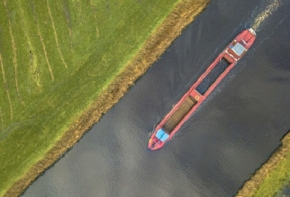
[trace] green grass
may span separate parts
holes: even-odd
[[[289,185],[290,183],[290,152],[288,152],[285,157],[285,158],[281,160],[277,166],[270,174],[261,184],[253,196],[254,197],[274,197],[279,191],[283,189],[285,185]]]
[[[91,104],[140,48],[145,41],[168,14],[179,0],[138,0],[134,1],[118,0],[77,0],[45,1],[29,0],[25,1],[7,0],[0,4],[0,106],[0,196],[33,165],[42,158],[47,151],[52,148],[55,143],[63,134],[77,117]]]

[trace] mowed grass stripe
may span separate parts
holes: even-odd
[[[41,65],[37,64],[37,58],[38,56],[34,55],[35,50],[35,46],[33,46],[33,41],[31,38],[35,37],[39,40],[35,31],[32,37],[28,34],[30,33],[25,19],[27,18],[22,9],[19,9],[19,4],[14,4],[8,1],[7,0],[7,4],[11,17],[11,22],[13,33],[15,34],[14,38],[17,45],[17,50],[18,74],[19,88],[21,93],[22,99],[25,105],[29,105],[31,101],[30,102],[31,97],[37,92],[38,94],[41,90],[40,81],[38,77],[36,76],[40,74],[37,71]],[[22,112],[26,107],[18,105],[19,104],[15,103],[15,107]],[[15,116],[17,122],[17,119],[21,120],[20,114],[18,112]],[[41,57],[44,61],[45,63],[45,58]],[[16,36],[20,34],[22,36]],[[6,66],[8,65],[4,64]],[[46,64],[43,65],[46,66]]]
[[[26,87],[27,96],[30,96],[41,93],[44,79],[43,74],[43,67],[46,66],[45,54],[44,54],[43,50],[36,50],[42,47],[41,41],[38,36],[34,36],[37,29],[35,25],[29,25],[27,21],[34,21],[34,15],[32,9],[25,9],[27,4],[22,5],[23,1],[19,1],[19,3],[15,4],[15,9],[19,11],[16,13],[20,14],[16,23],[20,24],[16,27],[21,27],[24,36],[23,37],[24,40],[22,42],[23,46],[22,55],[27,58],[23,58],[23,65],[26,66],[25,73],[26,80],[21,80],[26,82],[27,88]]]
[[[96,21],[95,29],[96,33],[95,36],[96,34],[96,39],[100,38],[99,37],[99,31],[97,21],[98,20],[97,17],[96,11],[93,6],[93,2],[94,1],[90,0],[91,10],[93,14],[94,18],[94,21]]]
[[[2,109],[0,105],[0,113],[1,125],[1,129],[3,132],[4,128],[4,122],[2,113]],[[0,134],[1,136],[1,132]]]
[[[65,13],[65,18],[67,23],[68,33],[70,41],[69,44],[70,42],[70,52],[73,52],[72,47],[73,46],[72,43],[73,42],[72,37],[72,26],[70,16],[69,10],[68,9],[67,0],[63,0],[63,4],[62,4],[64,15]]]
[[[53,30],[55,41],[56,43],[56,47],[57,49],[63,64],[64,64],[65,68],[68,68],[64,59],[61,51],[59,46],[58,37],[56,32],[56,28],[55,28],[53,16],[52,16],[49,4],[48,5],[48,0],[46,0],[46,4],[47,8],[51,23]]]
[[[10,95],[9,91],[7,87],[7,83],[6,79],[5,72],[2,59],[2,55],[0,52],[0,59],[1,71],[4,84],[4,87],[6,90],[7,97],[9,105],[10,111],[10,120],[14,119],[13,118],[13,110],[11,101],[10,96]],[[5,105],[5,102],[2,103]]]
[[[85,64],[92,53],[96,53],[95,49],[100,47],[100,43],[104,43],[102,41],[98,42],[93,32],[95,31],[96,22],[93,18],[91,10],[91,7],[87,7],[86,13],[85,11],[84,15],[82,9],[83,4],[85,3],[77,2],[74,4],[67,4],[67,9],[71,11],[69,11],[69,20],[71,25],[72,31],[72,45],[74,54],[78,53],[78,55],[74,56],[73,62],[80,62],[75,65],[75,70],[79,69],[80,66]],[[106,20],[108,24],[105,26],[109,26],[109,19],[106,15],[107,18],[103,22],[103,24]],[[101,15],[105,14],[101,8],[100,16]],[[100,53],[105,53],[104,51],[100,51]],[[108,30],[104,29],[107,33],[108,33]],[[102,39],[106,39],[104,36]],[[86,45],[88,47],[82,47]]]
[[[57,35],[59,47],[62,54],[65,62],[67,66],[70,70],[73,66],[73,61],[72,61],[70,56],[64,54],[70,54],[73,52],[72,49],[72,40],[71,29],[69,26],[66,16],[65,8],[64,7],[64,2],[57,4],[53,2],[48,0],[47,2],[49,6],[51,14],[54,20],[55,31]],[[63,68],[62,72],[67,72],[68,70]]]
[[[21,103],[24,104],[21,97],[19,90],[18,83],[18,75],[17,66],[18,68],[17,59],[17,49],[15,41],[13,34],[11,22],[11,20],[9,16],[9,11],[7,5],[6,0],[4,0],[3,4],[4,4],[7,15],[9,28],[9,32],[11,40],[11,43],[13,51],[13,58],[14,74],[15,84],[18,97]]]
[[[10,38],[9,26],[8,19],[9,21],[6,11],[6,9],[3,2],[2,1],[2,6],[0,6],[0,23],[1,27],[0,36],[0,59],[1,75],[1,79],[2,83],[0,84],[2,88],[0,90],[2,90],[0,100],[0,106],[2,106],[4,123],[5,127],[10,124],[14,116],[13,110],[15,105],[15,104],[20,103],[19,102],[16,91],[14,93],[15,87],[15,78],[13,62],[13,50]],[[16,96],[15,99],[11,100],[11,95],[14,99],[14,95]],[[3,58],[3,57],[9,57],[4,59]]]
[[[54,75],[52,69],[52,67],[48,58],[47,50],[46,49],[46,45],[45,45],[43,37],[40,31],[40,27],[38,26],[40,26],[38,16],[35,9],[35,3],[33,0],[32,3],[33,1],[32,6],[33,12],[35,23],[36,21],[37,33],[41,42],[43,51],[45,56],[45,58],[48,68],[51,78],[52,81],[54,81]]]

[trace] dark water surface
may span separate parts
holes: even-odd
[[[147,150],[148,134],[152,129],[188,89],[229,42],[244,29],[251,27],[259,15],[273,1],[263,0],[258,1],[248,0],[244,1],[236,0],[213,0],[209,6],[182,34],[171,46],[162,57],[100,121],[60,160],[33,183],[22,196],[27,197],[171,197],[218,197],[233,196],[243,184],[268,158],[271,154],[280,144],[280,139],[290,128],[290,1],[284,0],[282,4],[265,19],[257,29],[257,39],[253,46],[197,111],[183,126],[172,141],[159,151],[151,152]]]

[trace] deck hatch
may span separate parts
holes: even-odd
[[[224,71],[230,64],[226,59],[222,58],[220,61],[211,71],[202,81],[197,87],[196,90],[197,91],[202,95],[206,94],[205,93],[208,89],[216,80]]]
[[[193,97],[189,95],[183,102],[178,108],[171,116],[166,122],[163,127],[163,128],[167,133],[171,133],[173,130],[181,121],[189,112],[197,102]]]

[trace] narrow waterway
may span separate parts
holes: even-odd
[[[243,184],[268,158],[279,145],[282,137],[290,128],[290,5],[290,1],[253,0],[212,0],[209,6],[182,34],[153,66],[107,114],[61,159],[34,182],[25,192],[22,197],[127,197],[214,197],[234,196]],[[153,128],[180,98],[203,72],[228,43],[241,31],[255,25],[258,37],[252,47],[202,105],[183,126],[172,141],[165,145],[161,150],[153,152],[146,150],[149,133]],[[277,6],[266,12],[272,2],[278,2]]]

